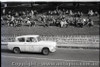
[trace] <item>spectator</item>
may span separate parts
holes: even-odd
[[[68,10],[66,10],[66,14],[69,14]]]
[[[73,15],[73,13],[71,9],[69,12],[69,15]]]
[[[93,10],[89,10],[88,14],[89,16],[93,16],[94,14]]]
[[[94,14],[96,15],[94,16],[99,16],[99,14],[96,10]]]
[[[90,18],[87,25],[90,27],[94,25],[94,23]]]
[[[29,17],[27,21],[28,26],[32,25],[31,24]]]

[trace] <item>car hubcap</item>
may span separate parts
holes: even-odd
[[[45,55],[49,53],[48,49],[44,49],[43,51],[43,55],[44,53]]]
[[[19,53],[20,52],[18,48],[15,48],[14,51],[15,53]]]

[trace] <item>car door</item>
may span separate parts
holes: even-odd
[[[23,37],[19,37],[21,38],[17,38],[17,47],[19,47],[21,51],[26,51],[25,40],[25,38]]]
[[[29,52],[35,52],[35,47],[37,46],[37,42],[35,38],[33,37],[27,37],[26,40],[26,44],[25,44],[26,46],[26,50]]]

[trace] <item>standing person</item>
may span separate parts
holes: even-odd
[[[14,16],[11,16],[11,22],[14,27],[15,25],[14,20],[15,20]]]
[[[8,17],[10,18],[9,21],[10,26],[14,26],[14,17],[12,16]]]
[[[11,15],[7,15],[7,22],[8,26],[11,26],[11,21],[10,23],[11,19]]]
[[[44,27],[47,26],[48,28],[48,25],[46,21],[46,18],[48,17],[44,16],[43,19],[43,23]]]

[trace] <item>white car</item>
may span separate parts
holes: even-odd
[[[51,52],[55,52],[56,51],[56,47],[57,43],[52,41],[42,41],[39,35],[25,35],[21,36],[17,36],[15,39],[15,42],[8,42],[8,46],[7,44],[9,50],[13,50],[14,53],[27,52],[41,52],[45,55],[47,55]]]

